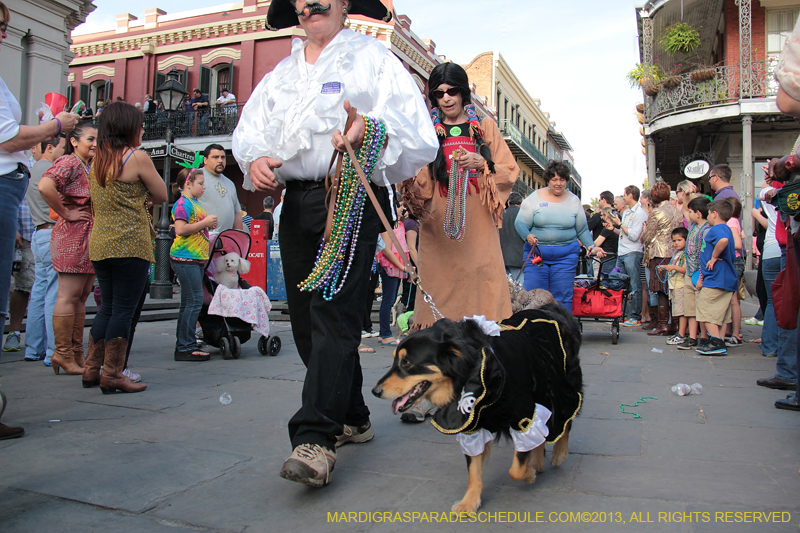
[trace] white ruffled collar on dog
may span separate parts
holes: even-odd
[[[464,317],[464,320],[472,320],[476,322],[480,327],[485,334],[489,336],[500,336],[500,327],[497,322],[488,320],[486,318],[484,315],[475,315],[472,317]]]

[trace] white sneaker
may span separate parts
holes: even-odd
[[[361,338],[371,338],[376,337],[380,334],[379,333],[374,331],[362,331]]]
[[[755,317],[751,317],[744,320],[744,323],[748,325],[755,326],[763,326],[763,321],[758,321]]]

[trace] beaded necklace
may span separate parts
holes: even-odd
[[[447,204],[445,216],[443,224],[445,234],[448,238],[461,242],[464,236],[464,231],[466,223],[466,206],[469,183],[467,179],[464,179],[464,171],[458,165],[456,159],[467,154],[466,150],[458,148],[452,152],[452,161],[449,176]]]
[[[360,230],[367,194],[349,155],[345,153],[334,211],[332,228],[329,240],[321,242],[313,270],[307,278],[297,286],[302,291],[322,290],[323,299],[330,301],[342,288],[347,278],[353,259]],[[385,123],[381,120],[362,115],[366,128],[364,140],[362,147],[355,151],[356,157],[368,180],[375,168],[385,143],[387,132]]]

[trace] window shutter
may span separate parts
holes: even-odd
[[[112,93],[113,88],[113,84],[110,79],[105,82],[104,93],[104,98],[107,100],[113,100]]]
[[[152,95],[155,101],[160,101],[160,97],[157,92],[157,89],[166,81],[167,77],[165,74],[156,72],[154,82],[154,87]]]
[[[210,92],[211,76],[211,68],[204,66],[200,66],[200,84],[199,86],[201,93],[207,96]]]
[[[234,90],[234,62],[233,59],[230,63],[229,71],[228,76],[228,90],[235,95],[236,94]]]
[[[80,83],[79,97],[82,102],[88,106],[90,98],[90,88],[89,84],[85,83]]]
[[[188,86],[189,72],[188,68],[187,68],[182,71],[180,76],[178,80],[180,82],[183,87],[185,91],[190,92],[190,90]]]
[[[73,101],[74,97],[73,90],[73,84],[67,84],[66,92],[67,102],[67,110],[70,110],[74,103]]]

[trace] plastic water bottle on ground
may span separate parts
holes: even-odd
[[[229,405],[232,401],[232,399],[230,395],[226,392],[224,392],[220,397],[220,402],[224,405]]]
[[[702,394],[702,385],[698,383],[691,385],[680,383],[671,387],[672,392],[680,396],[684,396],[692,394],[696,394],[698,395]]]

